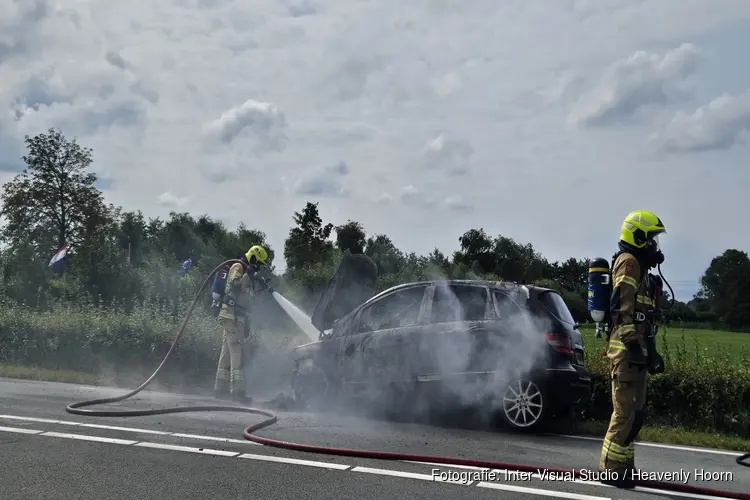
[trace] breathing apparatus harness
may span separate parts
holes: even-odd
[[[216,318],[219,314],[223,304],[234,309],[234,311],[245,311],[244,307],[237,304],[236,295],[240,293],[241,286],[239,282],[232,282],[230,285],[230,291],[226,294],[226,284],[231,266],[238,263],[243,266],[243,272],[249,274],[254,285],[260,285],[260,288],[267,290],[272,294],[274,291],[267,278],[261,275],[260,272],[262,265],[253,256],[249,262],[243,255],[240,259],[232,261],[231,265],[225,263],[221,265],[219,272],[215,276],[211,289],[212,297],[212,301],[209,307],[210,314]]]

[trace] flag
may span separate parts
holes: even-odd
[[[70,245],[66,243],[54,254],[49,263],[49,267],[52,267],[53,272],[57,273],[65,269],[67,253]]]
[[[177,272],[179,276],[183,275],[192,268],[192,259],[190,258],[185,261],[182,264],[180,268]]]

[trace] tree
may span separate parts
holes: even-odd
[[[318,203],[307,202],[302,212],[295,212],[293,217],[296,227],[291,228],[284,247],[284,256],[288,270],[293,273],[300,270],[305,266],[320,262],[326,262],[330,257],[333,244],[329,239],[334,226],[330,223],[324,225],[318,209]]]
[[[48,133],[24,138],[29,153],[21,159],[28,165],[21,173],[3,186],[2,202],[3,206],[0,215],[6,218],[7,223],[0,233],[0,239],[13,245],[24,239],[47,254],[52,247],[60,248],[67,242],[74,244],[80,241],[91,224],[91,219],[98,217],[106,210],[101,193],[95,188],[96,174],[85,172],[92,162],[91,150],[78,145],[75,139],[69,141],[57,130],[49,129]]]
[[[699,298],[703,298],[709,301],[711,310],[717,315],[732,326],[738,326],[749,319],[750,309],[750,259],[746,252],[735,249],[728,249],[720,256],[714,257],[701,279],[701,288],[699,292]]]
[[[462,264],[473,270],[476,274],[483,274],[493,272],[496,266],[497,261],[495,253],[493,251],[493,242],[491,237],[487,234],[483,228],[478,229],[470,229],[458,238],[461,250],[454,253],[453,260],[455,264]]]
[[[397,249],[390,238],[384,234],[378,234],[368,239],[366,245],[365,254],[374,260],[378,267],[380,275],[393,274],[397,274],[403,269],[405,262],[405,257],[401,251]]]
[[[346,223],[335,227],[336,235],[336,247],[343,252],[343,251],[348,250],[352,253],[357,254],[363,253],[366,243],[366,234],[363,227],[359,222],[348,220]]]

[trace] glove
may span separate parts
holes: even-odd
[[[628,357],[628,361],[631,366],[641,367],[645,367],[647,363],[647,359],[640,345],[637,341],[632,341],[626,344],[627,351]]]
[[[648,363],[649,365],[648,370],[651,375],[655,374],[664,373],[665,370],[663,357],[658,353],[654,352],[654,353],[650,358]]]
[[[648,370],[650,374],[654,374],[663,373],[665,368],[664,365],[664,360],[662,356],[658,353],[656,349],[656,345],[655,336],[653,335],[648,337],[646,344],[647,345],[648,359],[647,358],[648,366]]]

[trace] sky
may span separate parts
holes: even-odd
[[[664,274],[681,301],[691,299],[710,260],[728,248],[749,249],[750,203],[741,201],[750,191],[750,1],[721,0],[720,5],[703,0],[411,0],[176,0],[113,2],[102,0],[0,0],[0,182],[7,182],[23,168],[24,139],[54,127],[93,150],[95,172],[108,202],[155,217],[174,211],[207,214],[234,228],[240,221],[265,233],[280,256],[295,213],[308,201],[317,202],[325,222],[361,221],[368,234],[387,233],[401,250],[426,254],[436,247],[450,256],[463,232],[474,227],[529,243],[550,260],[614,254],[622,219],[635,208],[652,210],[666,223]]]

